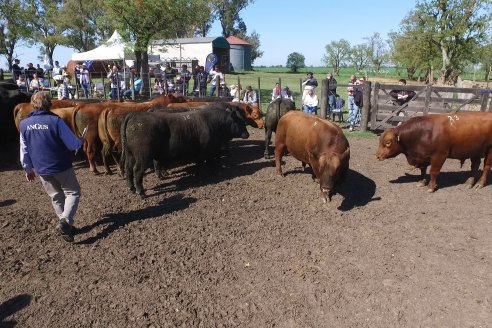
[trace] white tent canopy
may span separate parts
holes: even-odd
[[[85,52],[72,54],[72,60],[75,61],[98,60],[98,61],[111,60],[120,60],[131,59],[132,55],[131,48],[132,48],[131,44],[124,42],[120,34],[115,30],[113,34],[110,39],[98,47],[92,50]]]

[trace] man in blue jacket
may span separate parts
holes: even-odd
[[[38,174],[45,190],[51,199],[53,207],[59,219],[56,229],[65,241],[71,242],[74,240],[72,230],[73,220],[76,213],[81,192],[72,164],[73,152],[81,147],[82,143],[74,134],[61,118],[49,111],[51,104],[51,99],[49,95],[43,92],[39,92],[32,95],[31,102],[34,109],[28,117],[20,123],[20,159],[27,181],[32,182]]]

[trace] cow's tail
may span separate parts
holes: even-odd
[[[280,118],[281,114],[280,111],[282,102],[281,98],[277,103],[278,107],[277,105],[275,109],[276,111],[276,121],[278,122]]]
[[[77,114],[80,109],[80,108],[78,105],[74,107],[74,109],[72,113],[72,117],[71,117],[73,129],[76,136],[81,137],[82,133],[79,129],[79,128],[76,123],[76,118]]]
[[[105,156],[109,155],[110,150],[109,145],[110,147],[110,136],[108,130],[108,118],[110,110],[111,109],[104,109],[100,116],[98,120],[98,132],[101,140],[103,144],[103,155]]]
[[[121,170],[121,176],[125,176],[126,165],[125,163],[126,159],[127,145],[127,137],[126,130],[128,122],[130,119],[132,115],[132,113],[130,113],[125,116],[120,128],[121,146],[120,166]]]

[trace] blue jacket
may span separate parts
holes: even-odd
[[[79,140],[61,118],[51,112],[42,110],[34,110],[26,119],[21,121],[20,126],[20,152],[21,164],[26,172],[30,172],[34,169],[39,176],[46,176],[65,171],[72,167],[73,151],[79,148],[83,143]]]

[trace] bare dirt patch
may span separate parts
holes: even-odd
[[[190,166],[173,169],[171,177],[161,181],[149,172],[144,181],[149,197],[143,200],[129,193],[123,180],[117,176],[93,176],[83,161],[74,163],[84,193],[75,223],[78,229],[74,244],[68,244],[55,235],[55,219],[50,203],[39,182],[28,184],[18,168],[0,173],[0,326],[11,327],[405,327],[487,327],[492,321],[492,219],[491,184],[480,190],[467,190],[463,184],[469,164],[461,170],[458,161],[448,160],[438,180],[440,189],[432,195],[415,185],[417,172],[406,172],[408,165],[403,157],[381,162],[374,160],[377,138],[349,137],[352,156],[347,180],[328,206],[322,204],[317,186],[292,157],[285,157],[284,178],[275,175],[274,163],[263,159],[263,131],[253,129],[250,140],[233,140],[233,149],[218,177],[193,178]]]

